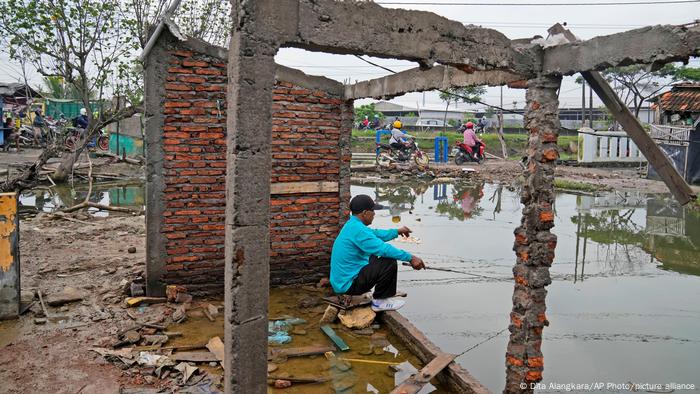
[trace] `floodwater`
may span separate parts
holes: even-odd
[[[72,187],[68,185],[60,185],[50,188],[37,188],[21,193],[19,201],[19,211],[21,215],[32,215],[42,212],[53,212],[58,209],[76,205],[84,201],[88,191],[88,183],[79,183]],[[145,189],[142,183],[95,183],[90,194],[89,201],[108,206],[115,206],[131,208],[135,210],[144,209],[145,201]],[[93,208],[86,210],[91,214],[98,217],[106,217],[111,213]]]
[[[659,384],[694,384],[696,391],[700,385],[700,304],[700,212],[692,212],[679,206],[668,196],[649,197],[642,194],[609,194],[597,197],[560,193],[556,196],[554,233],[558,236],[555,261],[551,269],[553,283],[548,287],[547,315],[551,325],[544,330],[543,352],[545,357],[544,388],[538,392],[555,392],[550,384],[603,382],[605,391],[619,391],[620,386],[606,386],[610,384],[640,383]],[[392,241],[394,245],[422,257],[428,266],[458,270],[482,276],[434,271],[415,271],[401,266],[398,286],[409,293],[408,302],[401,312],[443,350],[458,353],[507,327],[512,304],[513,231],[520,222],[522,208],[517,192],[498,185],[481,183],[457,185],[352,186],[352,195],[368,194],[392,209],[377,212],[373,228],[408,226],[419,243]],[[502,392],[505,379],[505,353],[508,331],[461,356],[458,361],[493,392]]]
[[[383,327],[375,327],[373,335],[361,335],[338,324],[331,324],[332,327],[351,349],[345,352],[335,351],[334,355],[342,361],[328,359],[323,355],[304,357],[291,357],[280,360],[271,360],[277,369],[271,372],[270,376],[282,378],[321,378],[329,381],[313,384],[295,384],[291,387],[283,390],[269,389],[270,393],[278,392],[308,394],[323,394],[336,392],[349,393],[388,393],[398,384],[422,367],[419,361],[402,343]],[[304,319],[290,328],[291,342],[283,345],[271,345],[270,349],[282,349],[313,346],[331,346],[331,341],[320,331],[319,320],[327,304],[322,304],[307,308],[299,308],[299,301],[310,298],[317,299],[321,296],[320,292],[299,287],[270,289],[269,317],[277,319],[288,318]],[[207,343],[210,338],[218,335],[223,341],[224,325],[223,315],[219,315],[214,322],[209,322],[196,308],[188,312],[190,317],[181,324],[174,324],[168,328],[172,331],[181,332],[183,335],[168,342],[168,346],[198,345]],[[446,392],[438,387],[428,384],[420,393]],[[220,367],[215,368],[203,367],[213,373],[223,374]],[[214,300],[212,305],[222,305],[221,300]]]

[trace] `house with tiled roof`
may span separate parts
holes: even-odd
[[[671,90],[656,96],[648,101],[653,102],[652,106],[656,111],[656,116],[657,124],[666,125],[691,126],[700,118],[700,83],[683,82],[672,85]]]

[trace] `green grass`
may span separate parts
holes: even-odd
[[[411,132],[409,133],[417,138],[419,148],[423,150],[430,151],[434,150],[434,138],[443,135],[447,137],[450,147],[454,146],[456,141],[461,141],[463,137],[462,134],[452,131],[446,133],[424,132]],[[375,148],[375,131],[367,131],[353,130],[352,135],[352,148],[353,152],[372,152]],[[519,159],[525,153],[529,136],[526,134],[505,134],[504,138],[511,158]],[[500,142],[497,134],[490,133],[479,136],[486,145],[486,151],[497,156],[502,156],[502,151]],[[577,157],[569,152],[569,143],[577,141],[577,136],[560,136],[558,140],[558,145],[560,148],[560,159],[565,160],[573,159]],[[386,143],[389,137],[388,135],[384,135],[381,140]]]
[[[555,178],[554,183],[555,188],[558,189],[586,192],[595,192],[599,190],[605,189],[605,187],[594,185],[589,183],[572,181],[570,180]]]

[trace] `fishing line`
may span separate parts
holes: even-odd
[[[476,344],[472,346],[464,351],[460,353],[455,356],[455,359],[474,349],[483,344],[493,339],[498,336],[509,328],[505,328],[495,334]]]
[[[511,279],[506,279],[489,276],[477,274],[456,270],[444,268],[440,268],[424,266],[424,269],[440,271],[468,275],[499,281],[506,281]],[[412,267],[410,263],[406,262],[401,263],[403,266]]]

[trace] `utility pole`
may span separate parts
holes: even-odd
[[[585,80],[582,80],[582,95],[581,116],[581,127],[585,127],[586,109],[586,102],[585,97],[586,99],[586,94],[585,89],[586,91],[586,84]]]
[[[589,126],[592,130],[593,126],[593,93],[592,88],[589,83]]]

